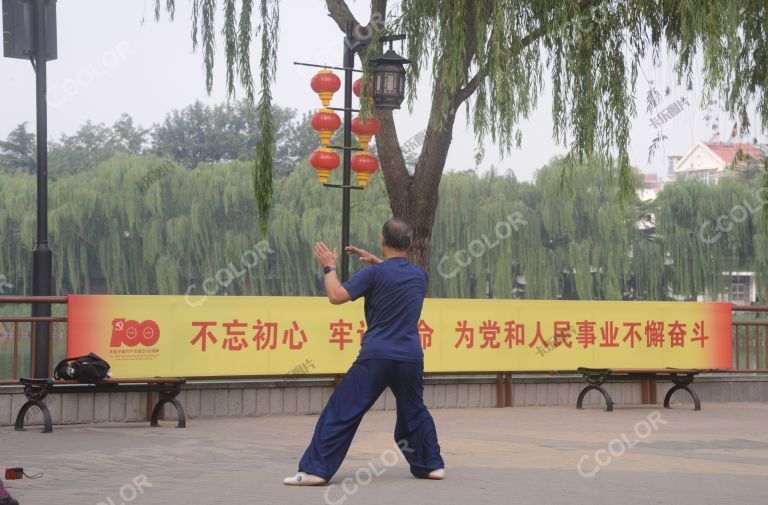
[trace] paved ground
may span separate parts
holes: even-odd
[[[296,463],[311,435],[316,416],[192,420],[185,431],[169,427],[154,429],[138,424],[55,428],[54,434],[44,435],[36,431],[17,433],[10,428],[0,428],[0,466],[25,466],[27,473],[44,472],[43,479],[14,481],[8,486],[24,505],[115,505],[302,504],[514,504],[676,504],[768,504],[768,405],[764,404],[707,404],[701,413],[685,409],[622,408],[610,413],[594,409],[580,411],[565,407],[440,410],[434,411],[449,478],[441,482],[415,480],[392,450],[393,412],[372,412],[365,418],[348,458],[330,486],[322,488],[287,488],[280,480],[295,471]]]

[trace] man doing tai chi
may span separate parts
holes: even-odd
[[[363,417],[386,388],[390,387],[396,399],[397,415],[394,437],[415,477],[440,480],[445,474],[434,422],[423,401],[423,352],[419,341],[417,328],[428,283],[428,275],[405,257],[413,235],[412,227],[400,219],[391,219],[383,224],[381,241],[384,260],[356,247],[348,247],[345,252],[359,256],[362,262],[371,264],[342,285],[336,274],[337,254],[321,242],[315,243],[314,253],[324,270],[324,285],[331,304],[342,304],[364,296],[367,327],[359,355],[329,400],[317,423],[313,437],[299,464],[299,473],[284,480],[286,485],[305,486],[326,484],[339,469]]]

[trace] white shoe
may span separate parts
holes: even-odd
[[[303,472],[299,472],[294,476],[285,478],[283,482],[285,485],[296,486],[318,486],[326,484],[326,480],[314,475]]]
[[[442,469],[437,469],[432,471],[428,474],[427,478],[433,480],[441,480],[445,478],[445,469],[440,468]]]

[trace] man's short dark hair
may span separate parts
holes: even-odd
[[[410,246],[413,235],[413,229],[408,223],[398,218],[394,218],[386,221],[382,228],[382,235],[386,246],[399,251],[406,251]]]

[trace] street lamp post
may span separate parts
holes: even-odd
[[[46,19],[46,0],[35,0],[35,33],[36,45],[35,52],[37,128],[37,239],[33,254],[33,296],[50,296],[52,287],[52,253],[48,244],[48,199],[47,176],[47,96]],[[37,323],[35,329],[34,376],[40,378],[49,376],[50,346],[50,323]],[[32,304],[32,317],[51,317],[51,304]]]
[[[37,181],[37,237],[32,260],[32,280],[33,296],[50,296],[52,289],[52,252],[48,245],[47,136],[47,83],[46,64],[48,60],[53,60],[57,58],[56,35],[56,0],[3,0],[3,35],[4,56],[31,60],[36,76]],[[37,378],[49,377],[50,347],[50,323],[34,323],[32,375]],[[48,304],[32,304],[32,317],[50,317],[52,307]]]
[[[349,256],[344,252],[350,243],[351,197],[351,164],[352,134],[351,128],[352,116],[352,87],[355,50],[359,44],[354,40],[351,22],[347,22],[343,61],[344,71],[344,117],[343,124],[342,191],[342,237],[341,260],[341,282],[346,282],[349,277]]]
[[[375,171],[378,166],[376,158],[369,154],[352,156],[352,151],[364,151],[371,133],[363,143],[361,134],[372,127],[378,130],[378,121],[372,118],[361,126],[362,130],[354,130],[361,139],[362,148],[352,147],[352,135],[355,124],[352,119],[352,113],[360,110],[352,108],[353,80],[353,73],[362,71],[354,68],[356,51],[368,44],[369,40],[359,40],[354,37],[353,22],[347,21],[345,29],[343,67],[335,67],[299,62],[293,64],[323,68],[324,72],[331,68],[344,71],[344,108],[329,107],[326,101],[323,102],[326,107],[315,115],[318,128],[335,128],[339,125],[323,126],[329,124],[327,114],[334,110],[343,112],[343,142],[341,146],[327,144],[332,132],[325,129],[326,140],[322,143],[328,147],[321,148],[313,154],[313,166],[323,171],[321,178],[324,186],[342,189],[342,218],[341,281],[346,282],[349,277],[349,256],[344,252],[350,243],[351,199],[351,189],[362,190],[371,171]],[[391,42],[405,39],[405,35],[390,35],[379,38],[380,43],[389,42],[390,46],[388,52],[371,60],[373,64],[372,74],[373,82],[371,96],[376,107],[389,110],[399,108],[404,98],[405,72],[403,65],[410,62],[393,51]],[[327,183],[328,173],[338,165],[338,159],[328,155],[329,148],[342,151],[342,185]],[[358,174],[359,187],[351,184],[351,174],[353,167]],[[330,95],[339,88],[337,82],[326,98],[330,100]],[[360,170],[368,172],[361,176]]]

